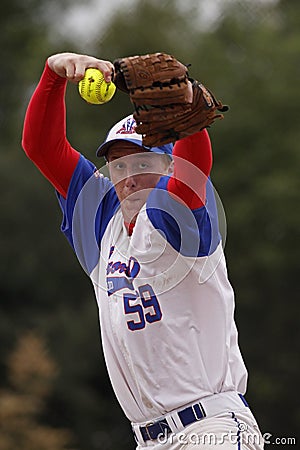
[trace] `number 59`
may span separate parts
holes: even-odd
[[[145,284],[138,288],[138,293],[128,293],[123,295],[124,307],[125,314],[137,314],[137,320],[128,320],[127,323],[129,330],[134,331],[143,329],[146,325],[146,322],[150,324],[154,322],[160,321],[162,317],[162,313],[159,304],[158,300],[152,288],[149,284]],[[141,298],[141,303],[136,303],[137,298]],[[131,303],[135,302],[135,304]]]

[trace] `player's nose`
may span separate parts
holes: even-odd
[[[136,187],[137,183],[137,175],[135,174],[131,171],[127,170],[127,173],[125,177],[124,183],[126,187]]]
[[[137,178],[138,174],[135,168],[135,167],[132,166],[128,164],[126,167],[125,180],[125,185],[128,186],[136,186],[137,184]]]

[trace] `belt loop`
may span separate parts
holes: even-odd
[[[199,401],[199,403],[192,405],[192,409],[194,413],[197,420],[200,420],[207,416],[206,415],[205,411],[201,403]]]
[[[134,433],[134,437],[137,443],[140,444],[138,443],[143,443],[145,442],[143,438],[141,433],[140,428],[141,427],[132,425],[133,433]]]
[[[167,416],[167,421],[172,432],[176,433],[176,432],[182,428],[182,422],[181,422],[177,412],[172,412],[168,418]]]

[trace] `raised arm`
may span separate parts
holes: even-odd
[[[103,73],[106,81],[110,81],[113,68],[112,62],[97,59],[89,56],[70,53],[61,53],[49,57],[38,85],[29,103],[25,117],[24,123],[22,144],[25,152],[43,174],[53,185],[62,196],[66,197],[69,184],[80,155],[69,143],[66,136],[66,118],[65,93],[67,81],[76,83],[82,79],[87,68],[92,67],[100,69]]]
[[[173,174],[168,183],[168,191],[184,202],[190,209],[195,209],[199,208],[205,204],[206,194],[206,184],[212,165],[212,151],[210,139],[207,130],[205,129],[201,131],[177,141],[173,149],[174,169]]]

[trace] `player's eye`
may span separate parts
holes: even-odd
[[[117,163],[113,163],[113,169],[120,171],[125,169],[125,164],[121,162],[115,162]]]
[[[139,169],[143,170],[148,168],[149,166],[149,164],[145,162],[140,162],[138,168],[139,166]]]

